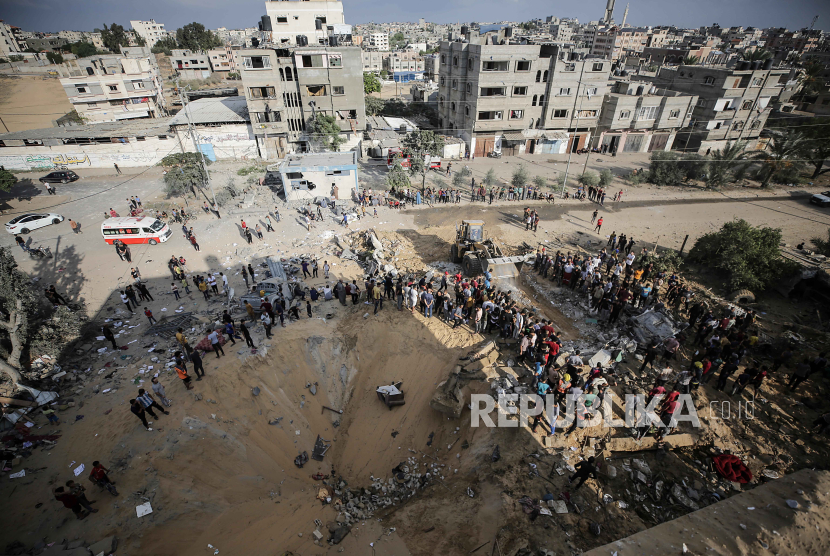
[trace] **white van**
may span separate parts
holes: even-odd
[[[147,243],[154,245],[167,241],[172,235],[172,230],[164,223],[157,219],[150,217],[112,217],[102,222],[101,229],[103,237],[108,244],[112,244],[116,239],[126,244],[142,244]]]

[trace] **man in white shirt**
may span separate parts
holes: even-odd
[[[208,337],[210,341],[217,358],[221,358],[219,354],[225,355],[224,351],[220,343],[220,336],[215,329]]]
[[[633,253],[629,253],[626,258],[625,261],[627,266],[631,267],[635,259],[635,255]]]

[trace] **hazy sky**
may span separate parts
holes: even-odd
[[[154,19],[172,30],[195,20],[209,27],[243,28],[255,26],[265,11],[264,0],[1,0],[0,5],[0,19],[24,29],[34,31],[91,30],[105,23],[118,23],[128,28],[130,19]],[[722,26],[784,27],[798,29],[809,25],[815,14],[820,16],[815,28],[830,29],[830,0],[631,0],[627,23],[635,25],[675,25],[683,27],[696,27],[718,23]],[[371,22],[416,21],[422,16],[428,21],[440,23],[474,21],[524,20],[551,15],[558,17],[576,17],[582,22],[600,19],[604,11],[606,0],[583,0],[576,2],[539,0],[422,0],[416,3],[381,0],[344,0],[345,22],[353,24]],[[626,0],[617,0],[614,13],[616,21],[622,21]]]

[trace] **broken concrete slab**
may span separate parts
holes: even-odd
[[[89,551],[91,552],[93,556],[99,556],[99,554],[105,554],[107,555],[115,551],[117,547],[117,539],[113,536],[109,536],[97,542],[89,547]]]
[[[619,437],[609,439],[607,444],[606,449],[612,452],[620,452],[618,451],[633,452],[651,450],[657,449],[657,440],[651,437],[642,439],[638,441],[630,437]],[[698,437],[688,434],[676,434],[664,438],[665,445],[670,449],[684,447],[693,446],[698,442]]]
[[[554,508],[555,513],[560,514],[567,514],[568,512],[567,505],[565,501],[561,500],[552,500],[552,505],[550,506]]]

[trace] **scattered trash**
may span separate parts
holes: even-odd
[[[136,507],[137,517],[142,517],[149,514],[153,512],[150,502],[147,502]]]
[[[794,509],[799,507],[799,503],[798,502],[794,500],[789,499],[785,501],[789,507]]]

